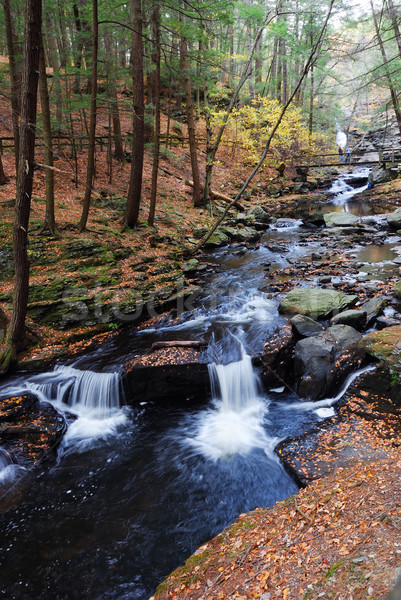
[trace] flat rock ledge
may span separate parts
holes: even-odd
[[[175,348],[160,348],[149,354],[136,357],[126,363],[124,367],[124,383],[128,392],[127,396],[133,404],[143,401],[186,400],[194,400],[203,398],[210,392],[210,383],[206,357],[202,351],[193,348],[177,347]]]

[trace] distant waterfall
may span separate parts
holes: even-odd
[[[259,381],[252,365],[251,357],[246,354],[245,350],[241,344],[242,359],[225,365],[212,363],[209,367],[214,407],[201,413],[193,435],[188,436],[187,441],[197,451],[214,460],[225,458],[238,454],[246,455],[255,448],[263,449],[269,457],[274,458],[273,449],[277,442],[277,438],[270,438],[266,433],[264,427],[264,420],[268,407],[268,401],[260,395],[258,391]]]
[[[336,141],[337,145],[343,148],[345,148],[347,144],[347,136],[344,131],[338,130],[336,136]]]

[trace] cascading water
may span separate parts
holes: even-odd
[[[37,395],[41,401],[50,401],[61,412],[73,413],[77,418],[71,422],[62,441],[59,453],[60,457],[64,452],[81,451],[86,450],[100,439],[104,439],[116,433],[121,425],[127,422],[127,410],[119,408],[125,401],[121,377],[118,372],[100,373],[89,370],[80,370],[73,367],[60,365],[55,367],[54,371],[34,376],[24,383],[23,388],[11,388],[8,393],[17,394],[22,391],[29,391]]]
[[[238,454],[246,455],[254,448],[262,448],[270,458],[274,457],[272,450],[277,442],[276,438],[268,438],[264,428],[264,421],[268,406],[268,400],[261,396],[258,390],[259,384],[258,378],[253,368],[251,359],[240,342],[241,360],[225,364],[210,363],[209,369],[214,407],[200,414],[198,429],[193,437],[188,438],[188,442],[196,449],[209,458],[216,460]]]

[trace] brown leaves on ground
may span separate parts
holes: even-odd
[[[160,586],[154,597],[158,600],[200,600],[253,599],[308,600],[320,598],[327,600],[347,600],[384,599],[394,584],[401,561],[401,542],[399,535],[401,524],[401,455],[392,448],[390,460],[371,463],[358,463],[350,469],[342,469],[322,480],[317,481],[293,496],[269,509],[257,510],[239,517],[238,521],[202,548]]]

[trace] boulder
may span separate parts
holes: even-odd
[[[334,316],[331,320],[331,325],[335,325],[340,324],[348,325],[360,331],[364,326],[366,322],[366,318],[367,314],[366,311],[360,310],[352,310],[352,309],[340,313]]]
[[[315,336],[323,331],[323,326],[319,323],[307,316],[298,314],[291,318],[290,322],[295,330],[300,336],[305,337]]]
[[[347,295],[334,290],[317,288],[295,288],[289,292],[281,301],[279,307],[280,312],[294,314],[299,314],[317,318],[328,318],[353,306],[357,301],[358,297],[355,295]]]
[[[199,260],[195,258],[192,258],[186,262],[182,265],[182,269],[184,273],[190,273],[196,271],[199,264]]]
[[[395,283],[393,290],[395,297],[401,299],[401,281],[399,281]]]
[[[362,337],[360,333],[348,325],[334,325],[316,336],[303,339],[298,342],[295,347],[294,362],[295,375],[298,379],[297,392],[300,397],[308,398],[315,400],[326,396],[338,385],[343,381],[344,377],[362,364],[363,352],[357,346]],[[351,351],[353,346],[356,351]]]
[[[397,230],[401,228],[401,208],[398,208],[392,213],[387,217],[387,222],[389,226]]]
[[[359,343],[360,347],[373,356],[383,361],[385,366],[393,373],[401,374],[401,325],[390,327],[377,331],[373,331],[363,338]]]
[[[324,214],[324,220],[326,227],[346,227],[354,225],[359,220],[356,216],[350,213],[340,212],[332,212]]]
[[[239,229],[236,232],[235,238],[240,241],[244,241],[249,242],[256,241],[260,239],[260,233],[255,229],[251,227],[243,227]]]
[[[218,228],[210,237],[205,244],[205,248],[213,248],[222,246],[228,243],[229,239],[227,235],[220,230]]]
[[[369,175],[368,181],[371,185],[375,185],[388,182],[392,179],[390,170],[386,169],[381,166],[377,166],[372,168],[372,170]]]
[[[268,213],[264,210],[262,206],[258,205],[256,205],[247,211],[246,216],[248,218],[261,223],[268,223],[272,220]]]
[[[366,327],[370,327],[379,315],[383,312],[385,305],[385,300],[381,297],[375,296],[363,304],[359,309],[366,312]]]

